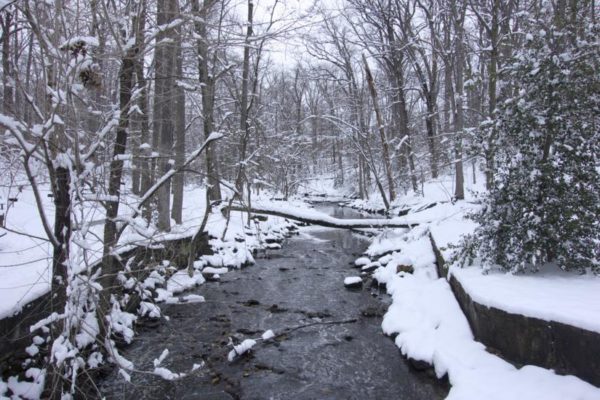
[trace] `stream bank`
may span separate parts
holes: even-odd
[[[175,372],[189,372],[194,364],[204,365],[180,380],[167,381],[150,374],[134,374],[131,384],[124,382],[114,370],[98,386],[106,398],[185,399],[358,399],[436,399],[445,397],[448,390],[433,377],[413,371],[394,344],[381,330],[381,318],[387,308],[387,295],[369,287],[351,292],[343,287],[344,277],[357,273],[349,264],[366,248],[367,243],[362,237],[344,230],[309,227],[301,229],[299,236],[286,240],[282,250],[270,251],[252,267],[222,275],[220,282],[209,282],[194,291],[208,299],[205,303],[161,306],[163,315],[169,316],[169,320],[142,326],[140,334],[122,353],[135,364],[138,370],[153,371],[153,361],[167,348],[170,353],[163,365]],[[269,328],[276,333],[303,326],[269,341],[260,341],[251,352],[230,363],[226,360],[231,337],[236,344],[248,338],[257,338]],[[334,206],[320,209],[338,218],[357,218],[357,213]]]

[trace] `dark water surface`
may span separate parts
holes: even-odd
[[[189,371],[193,364],[205,363],[202,367],[181,380],[169,382],[149,374],[132,374],[132,384],[122,382],[115,372],[99,383],[103,395],[110,399],[386,399],[442,399],[448,391],[432,377],[412,370],[390,338],[381,333],[381,319],[386,307],[384,294],[365,286],[361,291],[350,291],[343,287],[344,277],[358,273],[349,264],[367,247],[367,241],[348,231],[310,227],[301,229],[300,235],[287,240],[280,251],[270,252],[267,259],[257,259],[257,265],[223,275],[220,282],[207,282],[195,291],[207,298],[205,303],[162,306],[163,313],[171,318],[155,327],[142,327],[133,344],[122,351],[123,355],[135,363],[137,370],[153,371],[152,361],[166,348],[171,352],[163,364],[175,372]],[[271,341],[259,341],[250,354],[228,363],[227,358],[229,337],[237,343],[246,338],[258,338],[268,328],[276,333],[295,327],[301,327]],[[335,206],[321,206],[320,210],[341,218],[359,218],[358,213]]]

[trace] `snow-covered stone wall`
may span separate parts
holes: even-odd
[[[480,342],[512,363],[521,364],[531,364],[554,370],[559,374],[574,375],[596,386],[600,386],[600,333],[591,331],[554,321],[549,321],[517,314],[510,313],[500,309],[486,306],[474,301],[455,276],[448,277],[445,262],[432,237],[432,244],[436,257],[438,274],[447,278],[454,294],[468,320],[476,340]]]

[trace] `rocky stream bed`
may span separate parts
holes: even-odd
[[[125,382],[115,369],[98,383],[99,391],[110,399],[441,399],[447,394],[448,388],[427,373],[415,371],[402,356],[392,340],[381,332],[381,320],[389,301],[384,291],[366,284],[359,290],[348,290],[343,286],[344,277],[358,273],[350,264],[368,246],[365,238],[346,230],[306,227],[298,235],[286,240],[281,250],[270,250],[264,255],[259,255],[256,265],[227,273],[217,282],[208,282],[193,291],[207,298],[205,303],[160,306],[168,319],[139,325],[139,334],[131,345],[122,350],[122,354],[134,363],[138,371],[152,371],[154,360],[167,348],[170,353],[162,364],[174,372],[187,372],[187,376],[178,380],[166,381],[150,373],[132,373],[132,383]],[[258,342],[250,352],[229,363],[226,356],[232,348],[230,339],[236,344],[248,338],[257,339],[269,328],[277,335],[272,339]],[[321,210],[339,218],[356,218],[360,215],[352,210],[331,206],[320,206]],[[189,373],[194,364],[202,366]]]

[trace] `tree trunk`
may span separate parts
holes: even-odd
[[[226,213],[233,211],[245,212],[249,211],[254,214],[258,214],[276,216],[316,225],[333,228],[350,229],[387,228],[411,228],[419,225],[419,223],[409,223],[402,218],[382,219],[340,219],[326,215],[320,216],[306,216],[303,212],[295,213],[293,209],[274,208],[266,207],[258,207],[250,208],[246,206],[236,204],[232,204],[223,208]]]
[[[242,86],[240,104],[240,129],[241,135],[239,149],[239,162],[235,184],[238,194],[241,199],[243,195],[245,176],[245,162],[247,146],[250,133],[249,110],[249,104],[248,100],[249,94],[250,53],[251,44],[250,39],[253,34],[253,13],[254,7],[253,0],[248,0],[247,7],[247,30],[244,43],[242,75]]]
[[[492,17],[490,32],[491,49],[488,70],[488,118],[492,120],[494,111],[496,109],[497,97],[497,72],[499,52],[499,22],[500,0],[493,0]],[[492,131],[488,141],[488,145],[485,153],[486,169],[485,167],[486,183],[486,187],[488,190],[492,188],[494,176],[494,143],[496,135],[495,128],[492,126]]]
[[[457,11],[457,3],[462,0],[454,0],[452,4],[453,17],[455,30],[455,80],[456,84],[455,95],[455,102],[456,102],[454,123],[455,145],[455,199],[460,200],[464,199],[464,176],[462,156],[462,138],[464,126],[464,110],[463,106],[464,98],[464,74],[463,70],[465,61],[464,56],[464,26],[465,6],[461,4],[462,9]]]
[[[0,17],[0,24],[2,31],[2,68],[3,74],[2,78],[3,88],[3,113],[7,115],[13,115],[14,110],[13,107],[13,81],[11,77],[12,75],[10,66],[11,54],[11,46],[10,42],[13,35],[11,31],[12,27],[13,14],[9,10],[5,10]]]
[[[193,14],[198,16],[194,24],[195,31],[198,36],[196,43],[198,54],[198,70],[199,82],[201,87],[203,119],[203,128],[205,139],[213,132],[215,89],[214,74],[209,74],[209,61],[210,57],[207,39],[207,21],[209,11],[216,2],[215,0],[204,0],[202,8],[200,6],[199,0],[192,0],[191,6]],[[205,158],[206,162],[207,190],[210,201],[221,201],[220,177],[219,173],[216,149],[216,143],[212,143],[207,149]]]
[[[388,141],[387,140],[382,116],[379,107],[378,98],[372,74],[366,59],[363,53],[363,64],[364,62],[365,73],[374,108],[379,132],[382,145],[384,164],[388,183],[389,197],[390,202],[394,201],[396,197],[395,189],[392,172]]]
[[[176,93],[175,106],[175,134],[176,138],[175,147],[175,165],[178,167],[182,165],[185,160],[185,92],[179,84],[175,89]],[[173,203],[171,215],[177,224],[182,224],[182,212],[184,193],[184,173],[183,171],[176,174],[173,179]],[[183,80],[183,72],[181,39],[179,37],[177,51],[177,77]]]
[[[409,121],[408,110],[405,91],[405,79],[403,67],[403,56],[400,50],[396,48],[396,42],[394,30],[389,20],[387,26],[387,33],[389,44],[389,53],[388,65],[394,87],[392,98],[393,104],[392,108],[395,115],[395,119],[394,123],[397,128],[397,132],[398,136],[401,140],[405,137],[403,148],[408,167],[411,184],[415,193],[418,193],[418,188],[415,170],[415,166],[414,157],[412,149],[412,140],[409,125]]]
[[[337,167],[339,174],[339,184],[341,187],[344,183],[344,173],[343,160],[343,156],[342,145],[340,144],[338,146],[338,154],[337,163],[338,163]],[[342,141],[340,141],[336,140],[336,142],[340,143]]]
[[[132,125],[134,122],[137,131],[136,139],[132,147],[133,164],[132,179],[132,192],[137,195],[145,192],[150,186],[150,175],[148,170],[149,166],[148,162],[149,150],[147,146],[149,143],[149,134],[147,89],[147,85],[144,73],[144,37],[146,17],[146,0],[141,0],[139,4],[137,14],[133,19],[133,25],[135,30],[135,45],[138,50],[138,54],[134,60],[134,74],[139,92],[137,102],[139,113],[132,115]]]
[[[426,99],[427,115],[425,119],[428,140],[428,144],[430,155],[430,162],[431,176],[433,179],[438,178],[439,174],[438,167],[438,158],[436,140],[435,118],[436,112],[436,105],[435,94],[431,92],[432,87],[426,94]]]
[[[157,163],[157,171],[159,175],[163,175],[173,168],[173,135],[175,128],[174,100],[176,99],[176,84],[175,79],[177,51],[176,43],[178,30],[172,28],[158,33],[156,39],[155,62],[154,134],[160,157]],[[158,219],[157,224],[158,228],[164,231],[169,231],[171,227],[170,219],[171,197],[171,182],[167,182],[157,193]],[[159,0],[157,6],[157,25],[169,25],[179,14],[179,5],[177,0]]]
[[[119,210],[120,190],[123,171],[123,161],[120,157],[125,153],[127,147],[130,105],[132,95],[133,79],[135,68],[135,55],[136,49],[132,47],[123,57],[119,77],[119,100],[120,114],[110,169],[108,193],[111,198],[106,204],[106,217],[104,226],[103,269],[99,281],[103,288],[100,307],[102,337],[107,333],[104,324],[104,317],[110,312],[111,306],[110,300],[119,268],[119,261],[114,253],[119,235],[116,220]]]

